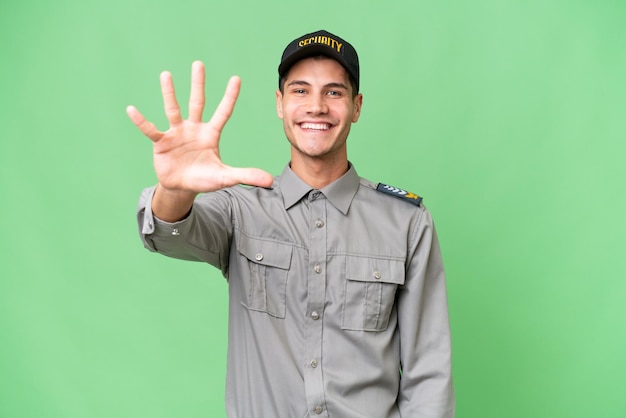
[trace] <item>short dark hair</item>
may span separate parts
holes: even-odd
[[[347,71],[345,71],[347,76],[348,76],[352,91],[352,97],[353,99],[357,96],[358,92],[356,81],[353,78]],[[284,84],[286,80],[288,73],[289,75],[290,68],[285,71],[284,75],[280,78],[279,85],[279,89],[281,93],[284,93]],[[306,57],[308,58],[312,58],[316,60],[323,60],[327,59],[331,60],[333,59],[324,55],[315,55],[317,56]]]

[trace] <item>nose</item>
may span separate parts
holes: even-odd
[[[319,95],[311,95],[309,100],[307,104],[307,113],[313,115],[326,114],[328,111],[328,106],[323,96]]]

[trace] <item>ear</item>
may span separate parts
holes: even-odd
[[[354,104],[353,102],[354,107],[352,121],[352,123],[356,123],[358,120],[360,116],[362,106],[363,98],[362,94],[359,93],[354,99]]]
[[[276,108],[278,117],[282,120],[283,118],[283,113],[282,100],[283,96],[280,90],[276,90]]]

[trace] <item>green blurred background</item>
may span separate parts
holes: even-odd
[[[182,104],[187,102],[191,61],[199,58],[207,64],[207,118],[213,111],[231,74],[240,74],[244,83],[234,116],[223,134],[222,157],[233,166],[257,166],[279,174],[290,155],[275,109],[276,70],[283,47],[294,37],[323,27],[351,41],[361,55],[364,111],[349,140],[351,157],[361,176],[402,187],[423,195],[437,222],[447,270],[454,349],[454,368],[459,418],[626,417],[626,324],[625,165],[626,143],[626,3],[622,0],[326,1],[303,2],[207,1],[23,1],[0,5],[0,197],[0,418],[223,417],[228,285],[216,270],[204,265],[173,260],[146,252],[138,239],[134,212],[140,190],[155,183],[150,144],[125,116],[125,107],[132,103],[160,127],[165,129],[158,79],[161,70],[172,70]]]

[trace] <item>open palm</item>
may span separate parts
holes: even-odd
[[[170,127],[162,133],[133,106],[127,107],[127,114],[136,126],[149,138],[153,141],[153,151],[154,165],[159,184],[164,189],[197,193],[214,191],[237,184],[245,184],[269,188],[273,180],[270,174],[262,170],[254,168],[236,168],[225,165],[220,158],[219,147],[220,135],[234,108],[240,88],[240,79],[234,75],[229,81],[224,95],[212,117],[208,122],[202,122],[202,115],[205,103],[204,86],[205,81],[204,66],[202,62],[197,61],[192,64],[192,80],[188,119],[182,118],[170,72],[162,72],[160,79],[165,111]]]

